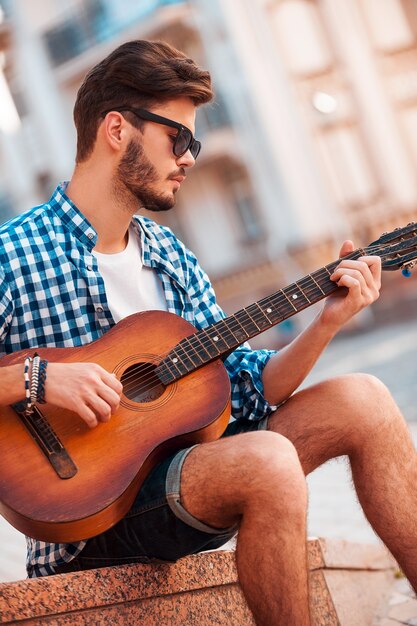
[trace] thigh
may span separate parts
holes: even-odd
[[[366,414],[374,413],[372,405],[377,397],[378,382],[365,375],[352,374],[327,380],[311,386],[296,393],[271,415],[268,422],[268,430],[281,434],[292,442],[296,449],[306,475],[330,459],[339,456],[351,454],[363,434],[362,427]]]
[[[239,524],[243,513],[250,501],[262,507],[273,492],[273,497],[281,497],[286,488],[290,488],[290,484],[299,480],[305,481],[303,473],[295,448],[289,440],[277,433],[269,432],[263,427],[267,426],[267,419],[262,422],[250,422],[251,428],[246,431],[244,421],[232,426],[240,433],[200,446],[192,451],[185,461],[181,484],[181,496],[184,507],[194,515],[214,527],[219,528]]]

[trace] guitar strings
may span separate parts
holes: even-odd
[[[220,329],[216,325],[226,324],[225,330],[233,335],[233,334],[243,327],[237,317],[240,313],[245,313],[253,321],[257,328],[257,332],[263,332],[262,326],[257,326],[261,321],[267,319],[268,325],[274,325],[281,320],[275,320],[271,321],[266,314],[259,306],[263,303],[274,306],[284,303],[288,303],[288,297],[279,292],[237,312],[234,316],[221,320],[210,327],[194,333],[189,336],[182,339],[181,342],[187,341],[190,347],[199,358],[201,358],[201,348],[203,348],[211,360],[216,357],[205,348],[214,346],[212,339],[207,335],[207,331],[215,329],[218,334],[222,336],[224,343],[228,346],[227,340],[225,340]],[[317,293],[317,286],[311,284],[311,278],[308,276],[286,288],[287,292],[290,288],[295,288],[303,293],[306,299],[305,307],[310,304],[308,296]],[[175,352],[180,358],[185,355],[187,359],[191,360],[194,366],[199,367],[202,363],[197,364],[193,363],[192,358],[186,348],[178,344],[169,352]],[[329,272],[325,272],[321,270],[314,273],[314,276],[319,280],[324,275],[328,277]],[[249,313],[248,308],[257,306],[258,309]],[[243,342],[234,335],[234,338],[239,344]],[[332,265],[336,266],[339,261],[335,261]],[[296,309],[294,306],[294,313],[302,309]],[[321,290],[324,297],[328,295]],[[150,365],[148,371],[154,366]],[[130,378],[135,376],[133,372]],[[196,337],[201,334],[202,338]],[[145,369],[140,369],[146,373]],[[128,377],[124,378],[127,382]],[[309,288],[306,288],[306,282]],[[335,285],[330,283],[332,287]],[[220,350],[219,354],[224,350]],[[166,364],[168,368],[170,364]]]
[[[268,305],[276,306],[277,305],[286,302],[288,305],[288,299],[279,292],[278,293],[263,299],[251,306],[255,306],[258,305],[258,309],[254,314],[249,316],[253,319],[258,331],[263,332],[256,322],[261,323],[261,320],[268,319],[268,325],[280,322],[272,322],[259,306],[264,301],[268,300]],[[207,338],[207,329],[203,329],[192,334],[189,336],[182,339],[181,341],[188,341],[192,350],[196,353],[199,358],[201,355],[198,351],[200,348],[213,347],[213,343],[209,336]],[[225,330],[230,332],[232,335],[243,327],[235,317],[236,316],[231,316],[218,322],[208,328],[216,327],[216,333],[222,337],[224,343],[228,346],[227,339],[226,341],[220,329],[215,326],[223,323],[227,326]],[[308,277],[304,277],[297,282],[298,289],[305,295],[308,305],[308,295],[311,295],[317,291],[317,287],[311,284],[311,279]],[[156,366],[151,363],[147,369],[147,370],[143,367],[138,367],[144,375],[141,379],[136,377],[134,371],[125,378],[126,383],[131,378],[135,378],[135,383],[140,382],[145,379],[147,374]],[[180,359],[185,357],[193,362],[191,357],[184,348],[178,343],[168,354],[175,351],[178,355]],[[200,341],[195,334],[206,333]],[[213,355],[208,352],[208,350],[205,350],[210,358],[213,359]],[[278,295],[278,302],[274,302],[274,296]],[[321,279],[315,272],[317,280]],[[324,273],[322,274],[328,277],[328,273]],[[235,340],[241,343],[234,335]],[[309,290],[304,283],[308,284]],[[194,341],[194,346],[190,341]],[[166,358],[167,354],[162,356]],[[204,341],[204,339],[208,339],[208,341]],[[219,351],[220,354],[223,351]],[[238,311],[235,315],[239,313]]]
[[[265,301],[269,304],[274,306],[287,301],[288,303],[288,298],[280,292],[284,290],[280,290],[277,294],[265,298],[257,303],[239,311],[233,316],[220,321],[208,328],[193,334],[188,337],[183,338],[180,343],[176,345],[168,354],[175,352],[178,355],[180,362],[183,357],[192,362],[193,370],[205,364],[204,360],[197,364],[194,363],[187,349],[179,344],[187,340],[189,345],[194,352],[194,357],[196,354],[199,360],[206,358],[200,354],[202,347],[210,358],[206,360],[206,363],[211,360],[216,359],[216,355],[212,355],[206,348],[208,346],[213,347],[212,339],[207,335],[207,331],[211,329],[217,324],[226,323],[225,330],[233,335],[239,345],[244,342],[234,336],[234,330],[236,333],[239,329],[243,329],[239,321],[236,317],[239,313],[247,313],[247,309],[251,306],[255,306]],[[324,276],[328,277],[328,268],[334,269],[339,264],[340,259],[332,263],[285,288],[286,291],[298,287],[309,301],[307,294],[317,293],[317,287],[311,284],[311,279],[314,275],[319,281]],[[155,369],[155,365],[150,364],[144,367],[138,366],[137,371],[141,370],[142,376],[138,378],[134,371],[125,378],[125,384],[129,379],[133,379],[134,384],[140,384],[147,379],[150,372]],[[377,246],[370,246],[362,252],[362,250],[356,250],[345,258],[353,259],[363,255],[363,252],[369,252],[379,248]],[[255,314],[251,315],[247,314],[254,322],[257,327],[257,331],[262,332],[262,330],[256,323],[256,318]],[[260,308],[257,322],[267,317]],[[303,288],[301,287],[306,281],[313,289]],[[267,323],[273,325],[280,322],[279,320],[271,322],[269,319]],[[169,363],[164,364],[171,373],[173,373]],[[138,389],[147,390],[154,388],[140,387]],[[126,391],[131,392],[131,388],[126,385]],[[166,357],[166,355],[162,355],[161,363]],[[201,339],[195,335],[202,335],[204,339]],[[228,346],[227,341],[223,338],[224,343]],[[294,313],[303,309],[297,308]],[[181,376],[185,375],[184,373],[179,370]],[[221,335],[220,329],[216,328],[219,332],[217,334]],[[158,378],[158,386],[162,383]],[[330,294],[323,293],[323,297]],[[209,341],[204,342],[205,337]],[[387,244],[386,247],[393,247]],[[190,342],[194,341],[194,345]],[[333,286],[335,284],[329,283]],[[233,328],[233,321],[235,323]],[[246,339],[250,337],[249,335]],[[308,304],[304,308],[309,305]]]
[[[194,370],[211,360],[216,359],[216,355],[211,354],[207,348],[216,346],[206,332],[223,323],[227,332],[231,333],[239,345],[244,342],[237,338],[233,333],[243,330],[246,334],[236,315],[244,313],[251,319],[257,328],[256,335],[263,330],[256,323],[268,318],[268,325],[274,325],[281,320],[271,321],[261,308],[261,304],[268,304],[278,308],[280,304],[290,302],[284,292],[297,287],[308,301],[303,308],[309,307],[309,296],[316,294],[318,289],[322,292],[323,298],[337,289],[333,289],[328,294],[324,292],[319,284],[313,286],[310,279],[319,281],[324,277],[329,278],[329,269],[334,270],[341,260],[337,260],[318,270],[283,289],[239,311],[235,314],[214,324],[207,329],[203,329],[184,338],[166,354],[162,355],[161,364],[168,354],[175,352],[180,361],[185,358],[192,363]],[[158,381],[157,387],[161,382],[154,371],[157,366],[153,364],[146,364],[143,368],[139,364],[124,380],[124,386],[127,393],[132,393],[135,386],[139,385],[137,390],[146,391],[153,389],[155,385],[150,387],[142,386],[143,381],[147,381],[149,373],[153,370],[154,376]],[[391,244],[369,246],[363,250],[359,249],[343,258],[347,259],[354,259],[382,248],[392,248]],[[187,341],[194,354],[202,362],[195,364],[188,350],[180,344]],[[224,338],[219,328],[216,328],[216,334],[220,335],[227,347],[229,343]],[[250,315],[246,309],[258,306],[258,311],[252,311]],[[201,347],[208,354],[208,359],[201,354]],[[168,370],[173,374],[170,364],[164,363]],[[302,309],[294,307],[294,314]],[[139,370],[142,377],[136,377]],[[219,356],[225,350],[219,350]],[[181,376],[186,375],[179,370]],[[331,281],[329,285],[336,286]],[[248,334],[247,339],[252,336]],[[130,387],[133,382],[134,387]]]

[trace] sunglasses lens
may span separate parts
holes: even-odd
[[[194,159],[196,159],[201,149],[201,144],[198,140],[194,140],[190,148],[191,153]]]
[[[192,136],[191,131],[185,128],[179,129],[179,131],[174,144],[174,154],[179,157],[185,154],[190,147],[190,143],[192,142]]]
[[[190,130],[186,128],[179,129],[179,131],[177,136],[175,140],[173,149],[175,156],[179,157],[184,155],[189,149],[194,159],[196,159],[200,151],[201,147],[201,143],[193,138],[193,136]]]
[[[192,154],[194,159],[196,159],[200,153],[201,148],[201,144],[199,140],[198,142],[197,139],[194,139],[194,142],[192,146],[191,147],[191,154]]]

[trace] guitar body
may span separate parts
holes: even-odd
[[[73,477],[61,478],[13,408],[1,407],[0,414],[0,513],[14,526],[22,532],[37,539],[54,542],[70,542],[85,539],[98,534],[111,527],[127,513],[144,479],[154,465],[174,451],[193,444],[218,439],[226,428],[230,414],[230,385],[227,373],[221,361],[217,360],[166,386],[153,384],[152,373],[156,364],[182,339],[195,333],[195,327],[178,316],[160,311],[150,311],[132,315],[120,322],[100,339],[83,347],[71,348],[38,348],[40,356],[52,362],[94,362],[114,373],[123,382],[124,390],[119,408],[108,423],[102,423],[90,430],[77,414],[47,404],[39,405],[39,409],[58,437],[77,469]],[[1,360],[1,367],[17,362],[22,363],[26,355],[33,355],[34,349],[11,354]],[[145,376],[150,376],[151,383],[144,387]]]

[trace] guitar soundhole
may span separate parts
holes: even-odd
[[[165,386],[159,380],[155,373],[156,366],[153,363],[141,362],[128,367],[121,377],[121,382],[123,386],[123,392],[126,397],[135,402],[141,403],[145,403],[153,401],[159,398],[165,390]]]

